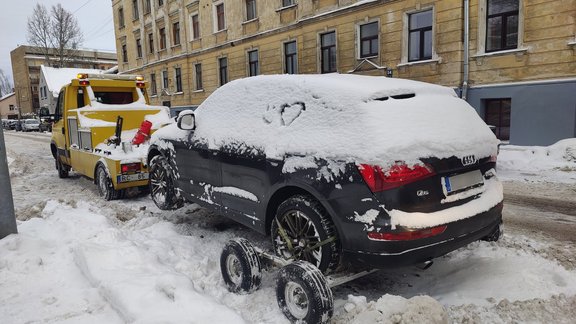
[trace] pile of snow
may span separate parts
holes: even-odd
[[[501,146],[498,158],[498,173],[500,178],[504,180],[545,181],[550,181],[566,183],[572,183],[576,181],[576,138],[568,138],[560,141],[552,145],[544,147],[540,146],[523,146],[505,145]]]
[[[435,85],[414,81],[381,77],[330,74],[326,75],[273,75],[252,77],[233,81],[219,88],[197,108],[195,137],[205,141],[210,148],[241,145],[264,152],[268,158],[277,159],[289,155],[303,155],[384,165],[388,165],[399,159],[414,162],[426,157],[443,157],[471,155],[488,156],[496,152],[497,140],[472,107],[457,97],[452,89]],[[168,139],[181,137],[174,126],[163,130],[157,134]]]
[[[19,234],[0,239],[0,318],[7,323],[23,322],[142,323],[181,323],[193,320],[200,323],[287,323],[276,303],[274,280],[276,271],[264,272],[262,288],[250,295],[239,295],[228,292],[221,278],[219,266],[219,255],[226,241],[235,235],[229,231],[216,233],[198,226],[199,221],[187,228],[185,235],[178,231],[178,226],[164,219],[141,212],[132,220],[121,223],[104,214],[105,210],[90,203],[80,202],[71,205],[55,201],[48,201],[39,216],[18,223]],[[375,292],[369,297],[348,295],[356,290],[338,286],[346,294],[336,293],[333,323],[394,323],[447,322],[447,307],[471,304],[488,309],[504,302],[528,301],[537,298],[553,298],[560,295],[572,296],[576,294],[575,273],[537,255],[497,243],[478,242],[436,260],[434,266],[424,272],[412,270],[383,271],[346,285],[357,285],[365,293],[371,289]],[[394,281],[395,287],[388,287],[382,281]],[[480,312],[480,318],[491,318]]]
[[[176,234],[171,224],[165,222],[149,225],[132,234],[130,230],[118,229],[105,217],[97,213],[94,207],[86,203],[78,203],[76,207],[49,200],[42,214],[42,218],[34,218],[19,224],[19,234],[10,236],[0,241],[0,265],[2,293],[0,297],[0,312],[3,321],[10,323],[35,321],[40,322],[68,319],[77,322],[121,323],[129,322],[152,323],[184,323],[193,319],[201,323],[244,323],[242,317],[205,292],[198,282],[194,282],[185,273],[204,276],[203,253],[194,250],[185,239]],[[182,273],[165,264],[175,247],[182,261],[186,260],[185,251],[195,252],[196,266],[185,262],[175,267],[186,267]],[[218,281],[214,284],[223,292],[227,289]],[[173,247],[166,246],[165,239],[172,240]],[[209,269],[218,269],[211,262]]]
[[[449,318],[447,313],[443,306],[436,300],[428,296],[416,296],[409,299],[397,296],[387,294],[374,301],[368,302],[365,296],[354,296],[350,295],[341,312],[335,322],[356,324],[373,323],[390,324],[397,323],[449,323]]]

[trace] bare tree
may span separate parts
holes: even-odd
[[[55,50],[55,53],[58,58],[59,66],[64,66],[64,62],[67,58],[75,56],[81,43],[83,42],[83,35],[76,19],[71,13],[67,11],[59,4],[52,6],[51,13],[52,19],[51,24],[52,42],[52,46]]]
[[[28,18],[27,27],[27,39],[30,44],[39,48],[46,59],[46,65],[54,65],[49,63],[49,54],[54,54],[57,58],[57,65],[61,67],[64,66],[66,61],[72,59],[76,54],[83,41],[83,35],[76,18],[59,4],[52,6],[49,13],[44,5],[38,3],[34,8],[32,15]]]
[[[13,88],[12,83],[8,77],[1,68],[0,70],[0,97],[2,97],[12,92],[13,92]]]
[[[27,39],[30,44],[39,48],[45,57],[46,65],[49,65],[49,52],[52,44],[51,35],[51,19],[45,6],[39,3],[37,3],[33,10],[32,16],[29,17],[27,23]]]

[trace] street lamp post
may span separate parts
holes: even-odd
[[[11,234],[17,234],[17,226],[15,217],[13,199],[6,153],[4,135],[2,127],[0,127],[0,240]]]

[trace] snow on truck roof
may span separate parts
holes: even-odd
[[[47,85],[48,91],[52,93],[54,97],[58,97],[59,92],[63,86],[69,83],[80,73],[84,73],[99,74],[103,72],[102,70],[93,69],[71,68],[58,68],[48,67],[41,64],[41,70]]]
[[[215,148],[240,142],[264,151],[268,158],[281,158],[285,155],[310,155],[322,158],[334,158],[369,163],[390,164],[399,159],[412,162],[425,157],[443,157],[471,155],[486,156],[496,153],[497,139],[470,105],[456,96],[451,88],[415,81],[392,78],[354,75],[329,74],[325,75],[266,75],[235,80],[217,89],[196,111],[196,136],[205,140],[210,147]],[[172,126],[158,132],[156,136],[174,137],[181,133]]]

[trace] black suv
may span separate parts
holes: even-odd
[[[331,74],[327,75],[301,75],[261,76],[233,81],[221,87],[194,111],[181,111],[176,123],[158,130],[152,137],[148,156],[151,196],[160,209],[175,209],[187,202],[194,202],[225,215],[263,234],[271,235],[274,249],[279,256],[309,261],[326,273],[343,263],[373,267],[387,267],[420,263],[445,254],[479,239],[499,239],[502,219],[502,187],[495,174],[497,139],[471,106],[455,95],[452,89],[414,81],[376,77]]]

